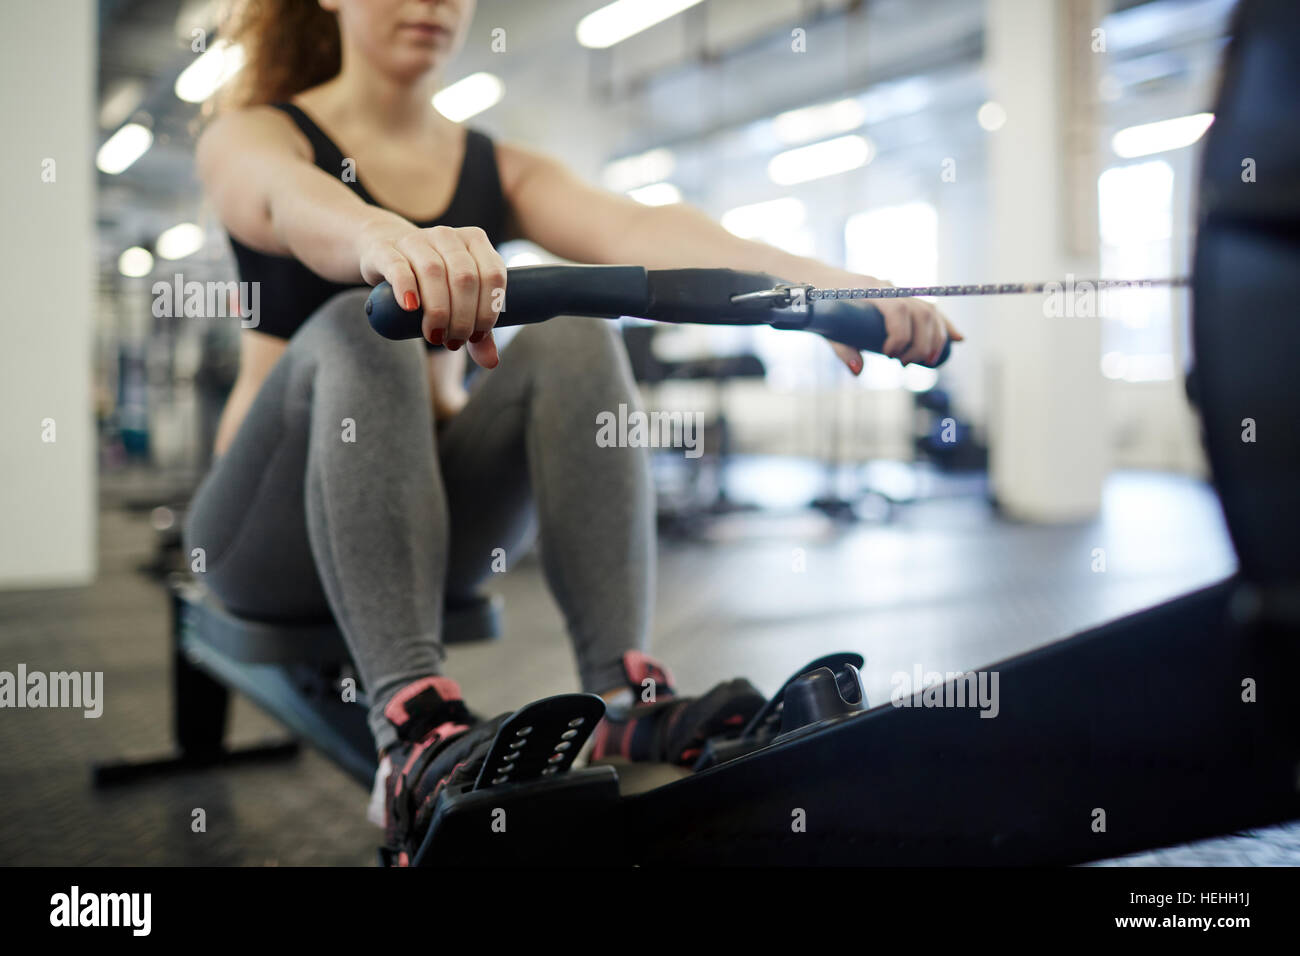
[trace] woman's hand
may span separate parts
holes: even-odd
[[[963,341],[964,337],[933,304],[914,298],[873,299],[869,302],[878,308],[884,319],[887,336],[882,348],[882,354],[899,360],[904,366],[917,361],[931,366],[938,358],[948,340]],[[842,343],[830,342],[833,350],[855,376],[861,373],[863,366],[861,352]],[[829,288],[891,288],[892,283],[866,276],[849,275]]]
[[[493,369],[500,361],[492,330],[504,301],[507,267],[481,228],[437,226],[423,229],[395,216],[380,218],[362,230],[357,243],[360,268],[364,280],[372,285],[386,279],[392,286],[397,300],[406,310],[423,309],[422,334],[432,344],[442,344],[452,351],[469,342],[468,353],[478,365]]]

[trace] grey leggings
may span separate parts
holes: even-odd
[[[604,320],[567,316],[521,330],[503,351],[499,368],[478,374],[466,408],[435,431],[422,341],[391,342],[372,332],[364,316],[365,289],[341,293],[322,306],[295,334],[261,389],[230,447],[215,463],[193,499],[186,527],[186,550],[205,549],[205,584],[231,611],[264,620],[333,616],[342,630],[371,700],[370,725],[380,749],[397,739],[381,711],[394,692],[415,678],[438,673],[445,655],[439,638],[444,597],[473,596],[503,551],[508,567],[536,524],[546,580],[566,619],[583,689],[602,693],[623,683],[622,654],[643,646],[648,631],[653,575],[653,516],[648,460],[644,450],[597,446],[597,412],[637,403],[628,361],[615,330]]]

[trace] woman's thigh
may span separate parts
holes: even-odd
[[[294,378],[293,361],[287,351],[263,385],[227,451],[215,461],[190,504],[186,522],[185,544],[192,566],[211,591],[234,612],[261,619],[297,619],[329,616],[329,606],[314,563],[308,535],[304,501],[304,481],[309,439],[306,415],[294,415],[290,393]]]
[[[324,397],[351,413],[392,414],[389,410],[364,407],[372,390],[366,383],[380,378],[391,390],[394,378],[422,376],[423,363],[415,357],[417,343],[392,343],[374,334],[361,319],[366,290],[350,290],[329,300],[297,331],[264,382],[226,452],[216,460],[191,503],[186,530],[187,551],[202,548],[202,579],[230,609],[263,619],[328,617],[330,609],[309,536],[306,487],[311,448],[313,414]],[[382,464],[399,456],[371,456],[377,482],[383,484]],[[408,413],[432,426],[426,399]],[[417,382],[406,392],[423,396],[424,382]],[[318,377],[327,392],[316,395]]]

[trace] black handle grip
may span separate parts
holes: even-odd
[[[606,317],[644,314],[649,308],[650,296],[646,270],[639,266],[609,265],[532,265],[507,269],[505,307],[495,325],[499,327],[536,323],[561,315],[584,315]],[[366,313],[373,328],[388,339],[421,338],[421,310],[407,311],[397,304],[391,285],[384,280],[371,291],[366,304]]]
[[[819,299],[806,304],[812,316],[807,325],[795,325],[807,331],[815,332],[827,338],[861,350],[881,353],[887,334],[883,315],[877,307],[864,299]],[[916,363],[929,367],[938,367],[945,363],[950,355],[952,343],[950,338],[945,344],[937,360],[932,364],[924,362]]]
[[[534,323],[562,315],[584,315],[611,318],[626,315],[661,321],[712,324],[770,324],[777,328],[805,330],[862,350],[880,353],[887,336],[883,315],[869,300],[820,299],[807,302],[803,311],[775,311],[760,302],[732,303],[731,297],[771,288],[781,281],[765,274],[723,269],[648,270],[639,266],[613,265],[535,265],[508,268],[505,307],[495,325],[502,327]],[[372,328],[389,339],[421,338],[422,311],[401,309],[388,282],[382,282],[372,290],[365,305]],[[947,342],[935,366],[947,361],[952,344]]]

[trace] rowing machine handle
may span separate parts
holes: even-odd
[[[661,321],[727,325],[768,324],[776,328],[809,331],[857,349],[880,353],[887,335],[882,313],[867,300],[829,299],[810,301],[800,310],[772,309],[764,305],[741,307],[730,304],[730,295],[770,288],[781,281],[762,274],[723,269],[649,270],[639,266],[609,265],[534,265],[508,268],[506,306],[497,319],[496,327],[531,324],[562,315],[583,315],[610,318],[633,316]],[[364,307],[373,329],[389,339],[421,338],[422,312],[403,310],[396,301],[390,284],[384,281],[373,288]],[[948,342],[934,366],[946,362],[952,345]]]
[[[651,300],[647,271],[639,266],[572,265],[536,265],[508,268],[506,307],[498,317],[496,328],[542,322],[558,315],[584,315],[610,318],[625,315],[641,315],[648,310]],[[422,337],[420,309],[409,311],[398,305],[390,283],[383,281],[374,287],[366,302],[365,311],[373,328],[386,338],[398,340]]]
[[[865,299],[822,299],[806,304],[812,318],[805,324],[797,319],[792,322],[779,321],[772,323],[775,328],[794,328],[817,333],[828,339],[860,350],[881,353],[887,334],[884,317],[878,308]],[[922,362],[914,363],[929,367],[939,367],[947,361],[951,352],[952,340],[948,338],[934,364]]]

